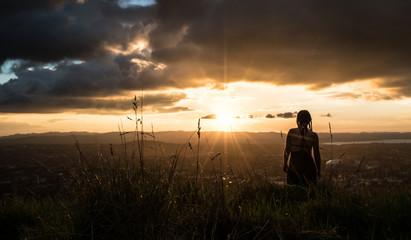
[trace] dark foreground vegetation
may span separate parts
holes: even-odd
[[[211,157],[211,173],[206,175],[198,173],[195,169],[190,173],[177,170],[182,158],[178,153],[170,158],[169,164],[148,166],[138,155],[126,156],[126,151],[119,157],[90,159],[79,151],[78,163],[64,174],[63,191],[38,195],[15,189],[15,193],[2,196],[0,210],[0,239],[408,239],[411,235],[409,224],[411,220],[411,192],[407,187],[361,188],[354,188],[324,179],[316,186],[311,186],[306,189],[296,186],[281,186],[274,183],[266,176],[257,173],[239,174],[221,171],[221,155],[217,154]]]

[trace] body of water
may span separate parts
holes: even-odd
[[[387,139],[383,140],[379,140],[363,141],[355,141],[339,142],[335,142],[331,143],[334,145],[338,145],[355,144],[363,144],[380,143],[390,144],[407,143],[411,143],[411,139]],[[332,144],[329,142],[323,142],[323,144],[328,145]]]

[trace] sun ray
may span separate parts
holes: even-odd
[[[246,136],[246,138],[250,140],[255,147],[257,147],[265,153],[267,153],[267,154],[271,152],[267,147],[267,146],[264,145],[260,143],[255,139],[248,133],[246,132],[242,132],[242,134]]]
[[[217,135],[213,138],[211,138],[211,141],[209,141],[207,132],[204,132],[204,135],[208,150],[208,158],[205,159],[203,163],[204,168],[206,168],[209,163],[211,162],[212,165],[214,170],[215,166],[211,159],[219,151],[216,151],[215,147],[218,143],[218,140],[221,133],[217,131]],[[213,134],[210,135],[213,136]]]
[[[252,169],[252,167],[243,148],[242,149],[241,145],[233,132],[230,132],[232,143],[232,145],[236,154],[239,153],[236,158],[237,158],[237,160],[239,167],[245,166],[248,173],[248,170]]]

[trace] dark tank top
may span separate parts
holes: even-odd
[[[312,157],[312,150],[314,146],[318,141],[318,137],[317,134],[307,129],[302,130],[298,128],[294,128],[289,131],[287,138],[287,147],[291,153],[287,177],[287,182],[290,184],[307,185],[308,182],[316,182],[316,167],[314,161]]]

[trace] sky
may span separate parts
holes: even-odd
[[[117,131],[119,127],[132,130],[135,124],[133,101],[136,96],[138,119],[142,111],[145,130],[163,131],[176,130],[195,131],[199,120],[203,131],[218,131],[285,132],[296,125],[295,114],[304,108],[312,114],[314,131],[327,132],[331,123],[333,132],[411,132],[411,15],[411,1],[353,0],[342,1],[332,0],[212,0],[116,0],[4,0],[0,12],[0,66],[0,136],[21,133],[88,131],[93,132]]]

